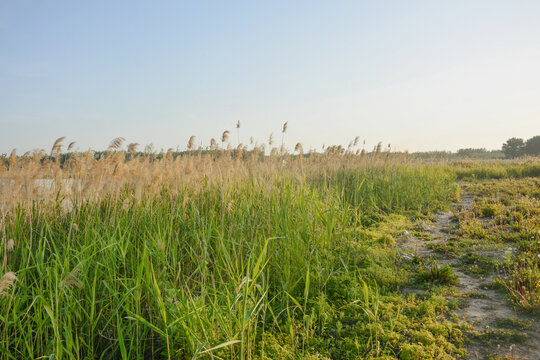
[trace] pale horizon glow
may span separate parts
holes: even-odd
[[[368,151],[380,141],[398,151],[429,151],[474,148],[498,149],[510,137],[528,138],[540,134],[540,1],[466,1],[444,2],[422,1],[278,1],[267,3],[244,1],[170,1],[138,2],[134,1],[50,2],[25,0],[0,2],[0,154],[16,149],[19,154],[38,148],[49,149],[56,138],[66,136],[66,142],[77,141],[77,150],[104,150],[113,138],[123,136],[127,142],[152,143],[156,150],[171,148],[185,149],[190,136],[195,135],[197,145],[207,146],[212,137],[218,140],[224,130],[230,130],[231,144],[237,145],[236,121],[241,120],[240,141],[247,145],[251,136],[264,144],[271,133],[280,145],[282,123],[289,122],[285,143],[290,150],[299,141],[306,150],[332,144],[346,145],[358,135]]]

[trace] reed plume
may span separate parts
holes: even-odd
[[[17,162],[17,160],[16,149],[13,149],[10,155],[9,159],[9,163],[10,167],[14,166]]]
[[[0,279],[0,295],[7,295],[7,290],[9,290],[14,284],[17,279],[16,273],[12,272],[6,272]]]
[[[83,284],[79,281],[78,277],[80,273],[80,271],[79,267],[76,267],[73,271],[68,274],[62,281],[61,283],[63,286],[70,287],[74,286],[78,288],[82,288]]]
[[[39,163],[42,157],[44,156],[45,152],[44,150],[34,150],[33,155],[33,161],[35,164]]]
[[[14,250],[14,241],[13,239],[9,239],[6,244],[6,248],[7,252],[10,252]]]
[[[236,149],[235,154],[235,158],[237,159],[241,159],[243,155],[243,149],[242,144],[239,144]]]
[[[223,132],[221,141],[223,142],[227,141],[229,137],[230,131],[227,130]]]
[[[122,145],[125,140],[123,137],[118,137],[114,139],[113,139],[110,144],[108,148],[109,150],[113,150],[121,148]]]
[[[193,150],[195,145],[195,136],[191,136],[189,139],[187,148],[189,149],[187,150]]]
[[[65,136],[62,136],[55,141],[51,149],[50,157],[51,156],[55,156],[55,154],[59,154],[61,151],[62,144],[61,146],[61,144],[65,138]]]
[[[284,135],[287,130],[288,125],[288,121],[283,124],[282,132],[282,136],[281,151],[283,153],[285,152],[284,141]]]
[[[129,145],[128,143],[128,147],[127,151],[132,155],[135,155],[137,150],[137,148],[139,145],[139,143],[130,143]]]

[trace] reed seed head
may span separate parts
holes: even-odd
[[[122,209],[123,211],[127,211],[131,208],[132,204],[130,200],[131,199],[126,198],[122,203]]]
[[[195,146],[195,136],[191,136],[188,142],[188,150],[193,150]]]
[[[9,290],[14,284],[17,279],[16,273],[12,272],[6,272],[0,279],[0,295],[7,295],[7,290]]]
[[[222,142],[226,142],[229,138],[230,131],[227,130],[223,132],[221,140]]]
[[[9,164],[10,166],[14,166],[16,163],[17,162],[16,149],[13,149],[10,155],[9,160]]]
[[[62,146],[61,144],[65,138],[65,136],[59,137],[61,138],[56,139],[51,149],[51,151],[50,155],[53,156],[56,154],[61,152],[61,148]]]
[[[79,281],[78,277],[80,273],[80,271],[79,267],[76,267],[71,273],[66,276],[66,278],[62,281],[62,285],[67,287],[71,287],[74,286],[78,288],[82,288],[83,284]]]
[[[128,152],[133,155],[136,153],[137,149],[137,148],[139,145],[139,143],[131,143],[129,144],[128,145]]]
[[[110,150],[114,149],[118,149],[121,148],[122,145],[125,140],[123,137],[118,137],[114,139],[113,139],[110,144],[109,147]]]
[[[9,239],[6,244],[6,249],[9,253],[10,252],[14,250],[14,239]]]

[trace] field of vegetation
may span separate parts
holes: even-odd
[[[260,146],[227,148],[225,132],[221,143],[214,141],[207,150],[195,150],[192,142],[184,153],[136,152],[136,144],[123,145],[122,139],[115,139],[106,153],[62,153],[62,139],[58,139],[49,155],[39,152],[0,159],[0,358],[7,359],[447,359],[472,357],[474,351],[505,359],[523,354],[535,354],[532,335],[540,307],[540,164],[539,160],[429,162],[378,148],[372,152],[358,151],[357,141],[347,148],[329,146],[324,153],[303,153],[300,143],[292,153],[278,147],[266,152]],[[460,284],[461,275],[484,279],[484,285],[517,315],[498,319],[499,327],[480,328],[463,316],[468,301],[483,294],[465,291]],[[469,207],[455,207],[467,197],[473,198]],[[450,220],[448,228],[437,228],[446,215]]]

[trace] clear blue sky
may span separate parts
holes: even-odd
[[[185,147],[191,134],[206,145],[211,137],[219,137],[223,130],[232,130],[232,139],[236,143],[235,121],[242,122],[241,141],[247,142],[250,136],[265,142],[272,131],[278,139],[282,124],[289,120],[288,147],[302,141],[305,149],[326,144],[346,144],[357,135],[366,140],[368,150],[380,140],[399,150],[454,150],[464,147],[498,148],[510,136],[527,138],[540,133],[540,1],[264,1],[52,1],[0,0],[0,154],[17,147],[18,153],[37,148],[49,149],[56,137],[65,136],[81,150],[105,148],[112,138],[123,135],[128,142],[153,143],[156,148]]]

